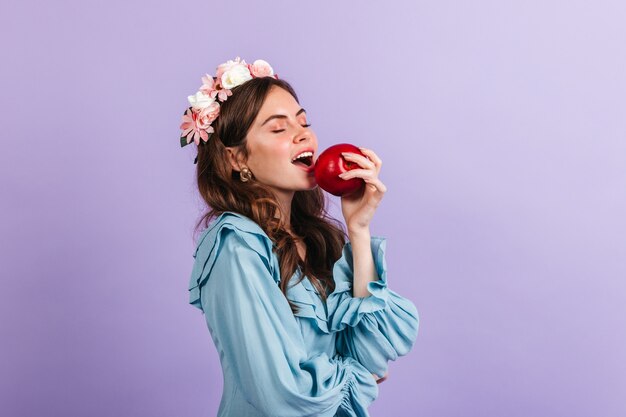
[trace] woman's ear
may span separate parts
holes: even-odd
[[[230,163],[233,170],[238,172],[240,171],[240,167],[241,155],[237,154],[233,147],[227,147],[225,148],[228,153],[228,158]]]

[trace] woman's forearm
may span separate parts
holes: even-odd
[[[371,248],[371,236],[369,228],[366,229],[348,230],[349,239],[352,247],[353,261],[353,270],[354,274],[353,281],[353,297],[366,297],[370,295],[367,289],[368,283],[379,279],[375,267],[374,260]]]

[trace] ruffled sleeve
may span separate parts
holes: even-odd
[[[409,352],[416,340],[419,326],[419,315],[414,303],[389,289],[387,283],[387,268],[385,256],[386,239],[381,237],[371,237],[371,247],[376,271],[379,277],[377,281],[369,282],[367,288],[371,295],[361,298],[352,296],[353,272],[353,262],[352,247],[350,241],[345,244],[341,258],[334,264],[333,271],[336,288],[327,300],[330,330],[339,332],[337,339],[337,349],[339,353],[355,358],[371,372],[380,376],[385,374],[389,360],[395,360]]]
[[[222,245],[222,229],[228,229],[234,231],[244,238],[248,246],[257,253],[262,254],[261,260],[276,282],[280,282],[280,275],[277,265],[273,260],[271,255],[273,244],[262,228],[253,221],[237,213],[231,212],[225,212],[218,217],[200,236],[193,256],[195,260],[193,266],[189,283],[189,303],[203,311],[200,295],[200,288],[206,283],[215,264],[219,250]]]
[[[219,353],[226,378],[231,378],[247,402],[264,415],[281,416],[368,416],[367,407],[378,396],[378,387],[370,372],[354,358],[337,355],[329,357],[325,352],[309,357],[298,324],[284,295],[279,288],[276,256],[271,254],[271,242],[260,229],[245,230],[246,226],[223,223],[206,236],[196,257],[201,266],[195,266],[190,285],[190,302],[203,310],[207,324]]]

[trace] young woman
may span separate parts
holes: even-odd
[[[260,59],[249,65],[238,57],[219,66],[215,77],[207,75],[199,92],[189,98],[191,106],[183,116],[181,146],[197,143],[197,186],[209,209],[197,225],[206,227],[198,239],[190,285],[190,303],[202,310],[220,358],[224,379],[224,388],[218,416],[368,416],[367,407],[378,395],[379,376],[386,376],[387,362],[408,353],[417,338],[419,318],[414,304],[386,287],[385,238],[370,236],[369,223],[387,188],[378,177],[383,162],[372,150],[361,149],[367,157],[349,153],[343,157],[360,165],[342,178],[360,177],[367,183],[361,191],[341,198],[342,211],[347,228],[347,237],[340,223],[328,216],[324,192],[317,186],[311,169],[318,155],[318,140],[292,86],[277,77],[270,65]]]

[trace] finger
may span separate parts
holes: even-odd
[[[388,377],[389,372],[387,370],[383,376],[378,378],[377,381],[378,385],[379,384],[385,381]]]
[[[356,168],[358,169],[352,169],[338,175],[341,178],[346,180],[352,178],[357,177],[365,179],[366,177],[370,178],[374,176],[375,176],[375,171],[374,171],[370,169],[360,169]]]
[[[387,191],[387,187],[377,178],[375,178],[368,180],[369,179],[364,179],[364,180],[368,185],[368,186],[374,190],[379,192],[379,193],[383,194]]]
[[[377,168],[373,161],[372,161],[361,155],[356,154],[354,153],[344,152],[342,154],[346,160],[349,160],[354,161],[360,166],[363,168],[370,169],[375,169]]]
[[[354,153],[348,152],[347,152],[342,153],[342,154],[346,160],[349,160],[357,162],[362,168],[375,168],[375,166],[374,162],[369,159],[365,156]]]
[[[379,170],[382,165],[382,161],[374,151],[370,150],[371,149],[359,147],[359,150],[364,154],[371,160],[372,160]]]
[[[339,177],[345,180],[357,177],[357,178],[361,178],[367,183],[373,186],[377,190],[382,193],[386,192],[387,188],[378,177],[372,174],[372,171],[363,169],[354,169],[341,174],[340,173]]]

